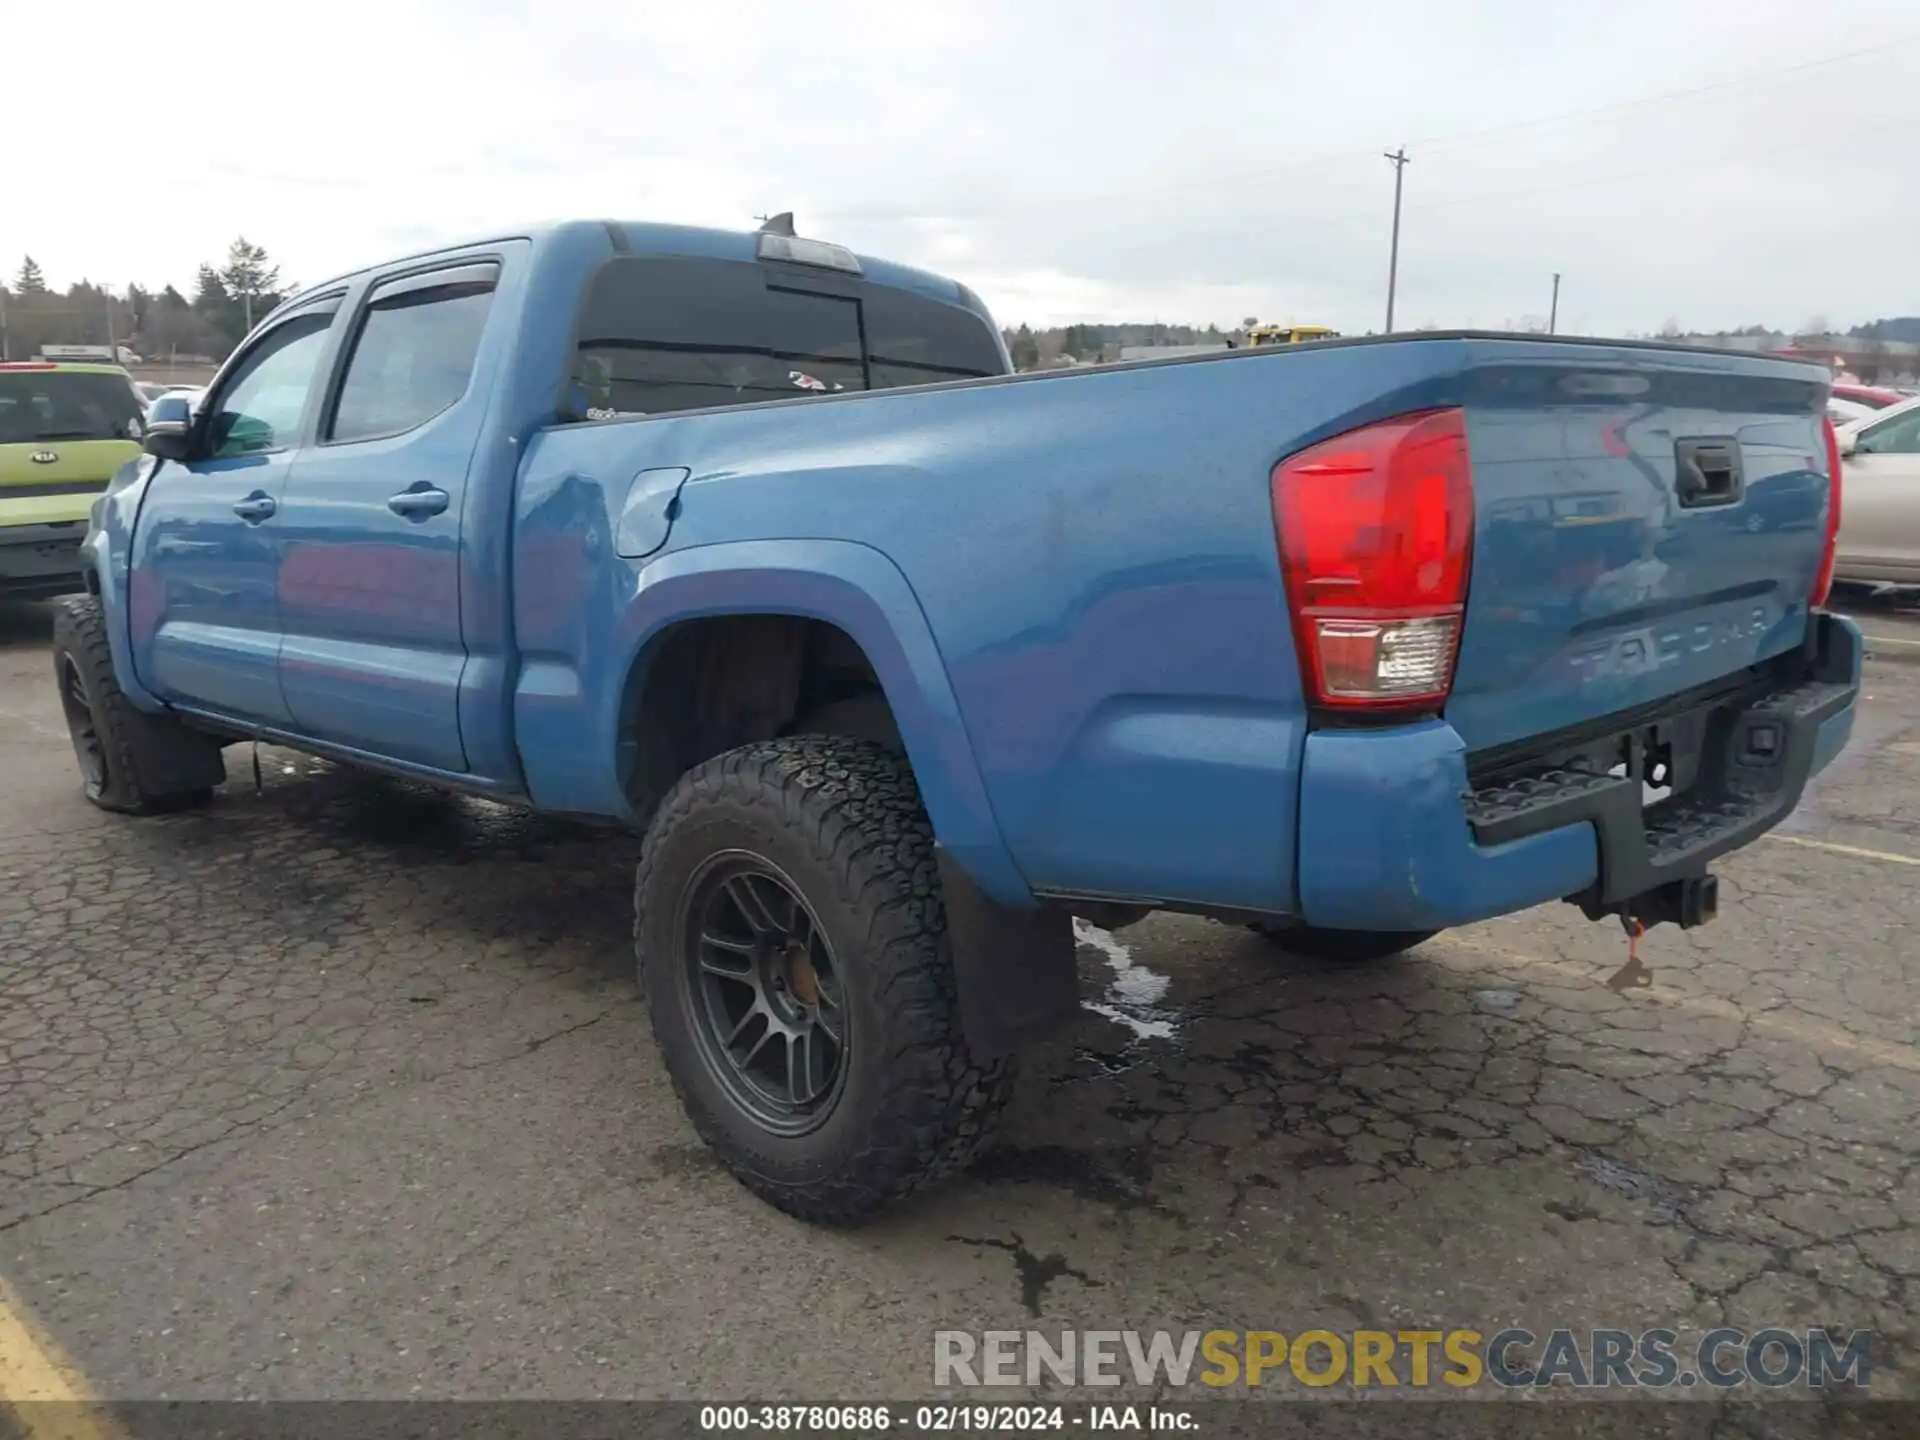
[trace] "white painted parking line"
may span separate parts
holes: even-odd
[[[1837,854],[1895,864],[1914,866],[1920,866],[1920,857],[1791,835],[1772,833],[1764,838],[1774,841]]]
[[[121,1430],[98,1406],[79,1370],[31,1319],[24,1304],[5,1281],[0,1279],[0,1408],[10,1408],[28,1440],[118,1440]]]
[[[1820,1055],[1857,1055],[1881,1065],[1920,1073],[1920,1046],[1852,1033],[1833,1023],[1781,1009],[1752,1009],[1722,997],[1657,982],[1651,985],[1620,990],[1621,998],[1633,1004],[1653,1004],[1695,1017],[1734,1022],[1754,1031],[1797,1043]],[[1475,935],[1449,930],[1421,948],[1420,955],[1468,969],[1529,971],[1582,987],[1605,985],[1604,965],[1529,954],[1487,942]]]

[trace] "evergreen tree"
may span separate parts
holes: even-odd
[[[14,288],[23,295],[49,293],[40,265],[29,255],[24,257],[23,262],[19,270]]]
[[[1037,340],[1030,326],[1024,323],[1007,337],[1009,350],[1016,369],[1024,371],[1039,368],[1040,354]]]
[[[226,292],[240,308],[243,325],[242,334],[251,330],[255,320],[270,311],[280,298],[278,267],[272,263],[264,249],[249,242],[242,235],[231,244],[224,266],[217,272]]]
[[[229,292],[218,271],[210,263],[199,266],[196,278],[196,287],[191,307],[210,333],[217,337],[223,349],[231,349],[246,333],[241,309]]]

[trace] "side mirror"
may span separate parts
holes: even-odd
[[[1838,446],[1840,455],[1844,458],[1852,457],[1857,453],[1859,442],[1859,436],[1855,433],[1848,432],[1838,436]]]
[[[193,419],[190,399],[184,396],[166,395],[156,400],[148,412],[143,447],[146,453],[165,460],[184,461],[191,457],[193,438]]]

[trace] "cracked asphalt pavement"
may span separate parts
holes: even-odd
[[[1872,659],[1856,742],[1784,831],[1724,864],[1721,919],[1699,932],[1655,931],[1630,967],[1623,934],[1561,905],[1444,935],[1396,962],[1342,969],[1291,958],[1242,930],[1161,916],[1115,935],[1080,927],[1087,1010],[1075,1031],[1032,1059],[999,1144],[963,1179],[851,1234],[810,1230],[761,1205],[715,1167],[678,1110],[648,1035],[629,956],[632,840],[427,793],[278,751],[229,751],[230,783],[206,811],[138,822],[100,815],[83,802],[50,678],[44,607],[0,608],[0,1274],[102,1396],[133,1398],[600,1397],[894,1399],[931,1395],[935,1329],[1475,1327],[1871,1327],[1876,1395],[1920,1395],[1920,1027],[1920,867],[1884,857],[1920,856],[1920,667]]]

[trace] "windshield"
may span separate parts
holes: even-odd
[[[101,440],[138,438],[141,408],[139,397],[127,381],[111,374],[57,370],[32,372],[0,372],[0,445],[59,440]]]

